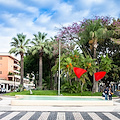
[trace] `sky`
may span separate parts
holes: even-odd
[[[8,52],[11,48],[10,43],[12,40],[12,38],[17,36],[17,34],[21,33],[26,34],[27,38],[31,39],[33,38],[33,34],[37,34],[39,31],[43,33],[44,32],[48,34],[48,37],[53,37],[58,34],[58,29],[62,27],[63,26],[71,25],[73,22],[77,22],[82,20],[85,18],[91,18],[94,16],[108,16],[116,18],[120,18],[120,0],[0,0],[0,52]]]

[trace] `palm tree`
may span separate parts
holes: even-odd
[[[23,35],[23,33],[19,34],[17,34],[17,37],[14,37],[12,38],[13,42],[11,42],[11,46],[14,48],[11,48],[9,52],[10,54],[13,53],[17,56],[19,54],[21,58],[21,65],[20,63],[21,67],[21,71],[20,73],[21,75],[21,79],[20,83],[23,87],[24,70],[24,55],[28,47],[29,47],[28,44],[30,40],[31,39],[27,39],[26,41],[26,35]]]
[[[96,53],[97,51],[98,42],[101,41],[103,41],[110,36],[110,33],[107,29],[104,23],[103,24],[103,20],[99,18],[99,19],[96,20],[92,19],[94,20],[88,19],[85,23],[84,25],[83,23],[84,29],[84,30],[81,35],[81,39],[84,41],[86,41],[86,44],[88,42],[90,46],[91,55],[92,55],[95,60],[97,57]],[[93,75],[93,92],[98,92],[98,83],[99,82],[95,81],[95,78]]]
[[[49,52],[46,47],[46,45],[45,45],[48,39],[46,39],[47,34],[45,33],[38,32],[38,36],[37,34],[34,34],[34,37],[32,41],[30,42],[33,44],[32,49],[31,47],[32,53],[33,55],[37,53],[38,53],[39,57],[39,80],[38,85],[42,90],[42,59],[44,51],[46,53],[48,53]]]
[[[46,41],[45,46],[45,47],[47,50],[47,52],[46,57],[49,65],[50,75],[50,88],[52,91],[53,87],[53,78],[52,69],[51,71],[52,67],[52,62],[54,58],[53,53],[53,51],[54,47],[53,49],[54,41],[56,41],[52,38],[51,37],[51,41]]]
[[[99,28],[95,31],[91,31],[90,34],[90,35],[92,39],[93,43],[91,46],[93,45],[93,58],[96,59],[97,55],[96,57],[96,53],[98,41],[102,39],[102,35],[103,37],[107,30],[106,28]],[[93,92],[98,92],[98,81],[95,81],[95,77],[93,75]],[[91,49],[92,49],[92,48],[91,47]]]

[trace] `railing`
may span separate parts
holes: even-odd
[[[120,97],[120,91],[115,91],[114,93],[115,95]]]
[[[20,68],[20,65],[18,64],[13,63],[15,64],[13,65]]]
[[[15,73],[21,74],[20,73],[18,70],[14,70],[14,74]]]

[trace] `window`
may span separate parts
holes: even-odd
[[[0,74],[2,74],[2,71],[0,71]]]
[[[0,57],[0,60],[2,60],[2,57]]]

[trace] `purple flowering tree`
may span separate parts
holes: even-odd
[[[112,22],[111,26],[114,31],[113,36],[111,39],[111,40],[118,44],[120,44],[120,19],[116,19],[118,20],[113,20],[113,24]]]
[[[100,17],[96,16],[95,18],[91,19],[85,19],[82,21],[74,23],[70,26],[66,27],[62,27],[59,31],[57,38],[57,39],[65,42],[66,43],[76,43],[82,51],[86,57],[86,54],[89,54],[92,58],[96,59],[97,58],[96,54],[98,43],[99,41],[104,40],[104,39],[109,37],[110,35],[108,30],[107,27],[110,23],[111,22],[111,18],[109,17]],[[93,92],[98,92],[98,83],[99,82],[95,81],[94,75],[93,78]],[[87,45],[85,44],[89,44],[89,48],[85,46]],[[95,72],[97,71],[92,71]]]

